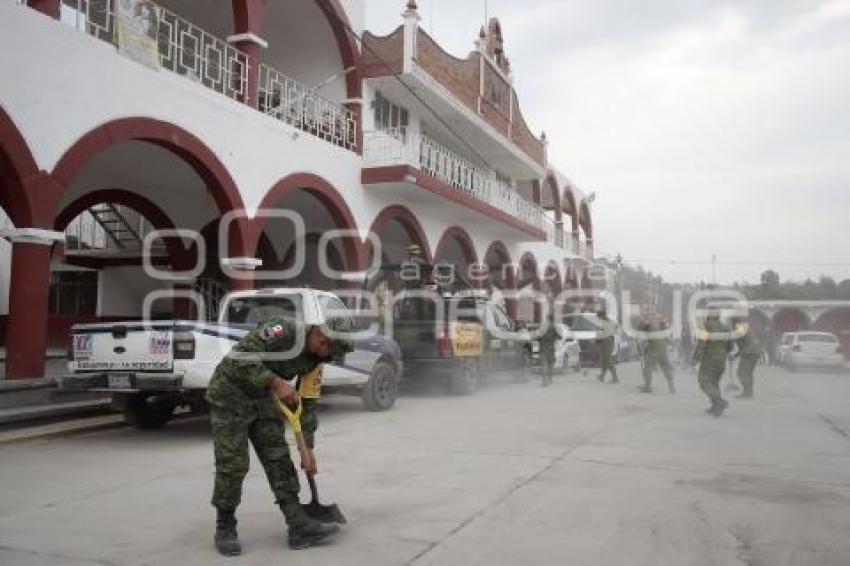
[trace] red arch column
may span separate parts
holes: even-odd
[[[245,97],[243,101],[246,105],[257,108],[258,104],[259,68],[262,50],[267,47],[267,42],[261,38],[264,27],[266,0],[233,0],[234,22],[234,35],[228,37],[227,41],[246,56],[248,65]]]
[[[64,239],[64,234],[48,230],[25,228],[19,228],[8,232],[6,236],[12,243],[9,319],[7,330],[7,346],[6,379],[38,378],[44,375],[47,344],[47,331],[50,261],[53,243]]]
[[[63,188],[47,172],[40,171],[24,138],[11,118],[0,107],[0,191],[0,198],[16,229],[5,231],[4,236],[12,242],[9,315],[7,327],[7,351],[6,378],[11,379],[41,377],[44,373],[47,338],[48,300],[50,271],[49,265],[53,242],[64,239],[63,234],[51,230],[57,207]]]
[[[415,215],[407,207],[400,205],[390,205],[381,210],[373,222],[369,232],[378,235],[385,226],[393,221],[398,221],[411,240],[420,246],[425,260],[428,265],[433,264],[433,258],[425,232]],[[371,247],[371,241],[367,241],[366,257],[372,252]]]

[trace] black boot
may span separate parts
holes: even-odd
[[[236,530],[237,522],[233,511],[229,511],[217,510],[216,530],[214,538],[215,545],[220,554],[227,556],[237,556],[241,554],[241,547]]]
[[[281,502],[280,507],[286,518],[288,526],[288,547],[296,550],[308,548],[334,534],[339,531],[339,525],[321,523],[310,518],[304,511],[296,497],[293,502],[288,504]]]
[[[728,402],[721,398],[717,402],[712,409],[712,414],[716,417],[720,417],[727,408],[728,406]]]

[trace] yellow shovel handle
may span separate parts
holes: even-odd
[[[288,407],[277,397],[274,397],[275,401],[283,414],[286,417],[296,434],[302,434],[300,419],[303,411],[303,405],[300,400],[297,408],[294,412]]]
[[[311,460],[311,454],[310,450],[307,446],[303,434],[300,420],[303,410],[303,404],[299,401],[298,407],[294,412],[282,402],[279,398],[275,397],[275,401],[281,411],[287,419],[292,427],[294,436],[301,460],[303,464]]]

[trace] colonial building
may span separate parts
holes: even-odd
[[[485,265],[487,275],[470,283],[492,289],[532,288],[554,292],[581,285],[584,264],[593,257],[593,230],[587,198],[550,163],[545,134],[532,132],[525,121],[498,20],[493,19],[478,34],[474,50],[463,60],[448,53],[420,27],[416,2],[403,5],[399,28],[383,38],[364,31],[364,0],[0,0],[0,228],[0,346],[5,346],[7,378],[42,376],[46,351],[66,346],[71,323],[142,317],[144,299],[153,291],[194,290],[205,298],[209,313],[227,290],[273,285],[344,286],[318,267],[320,250],[334,271],[361,272],[374,265],[395,266],[414,259],[425,265],[451,265],[461,274]],[[156,316],[183,316],[191,310],[178,299],[155,302]],[[386,270],[361,285],[392,284]],[[512,305],[520,317],[534,313]]]

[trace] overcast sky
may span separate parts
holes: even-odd
[[[773,267],[785,279],[802,279],[826,273],[840,280],[850,277],[850,0],[758,0],[743,2],[676,0],[489,0],[489,15],[499,17],[523,112],[532,130],[548,132],[550,160],[586,192],[597,191],[593,212],[598,250],[644,266],[673,282],[711,281],[711,255],[717,254],[717,281],[757,280],[762,270]],[[466,56],[484,18],[484,0],[418,0],[423,27],[454,55]],[[376,33],[388,33],[400,23],[403,0],[367,0],[366,27]]]

